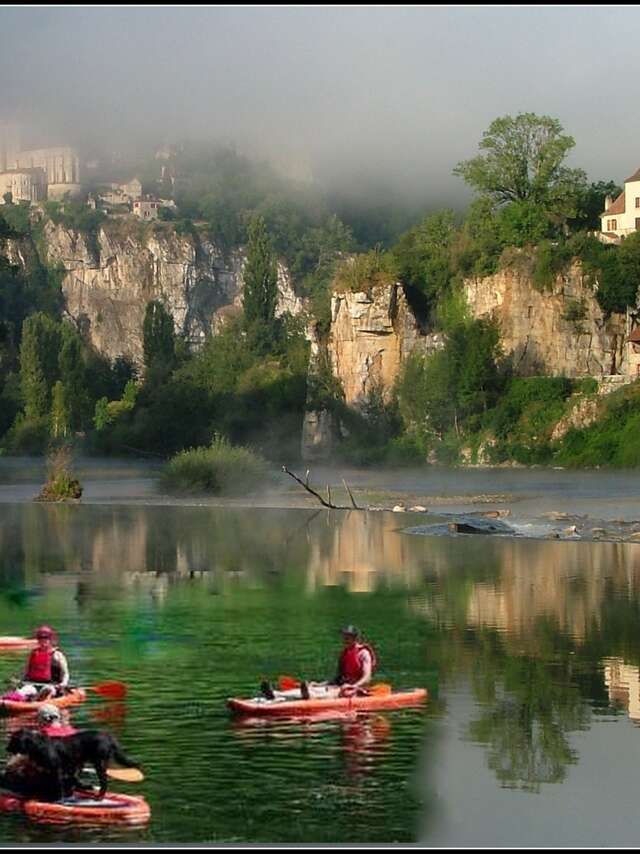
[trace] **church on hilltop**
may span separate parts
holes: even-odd
[[[10,192],[14,202],[24,201],[35,202],[47,199],[61,199],[68,195],[75,198],[81,191],[80,160],[78,153],[74,148],[67,146],[33,149],[24,149],[22,145],[21,130],[19,125],[13,122],[0,122],[0,204],[5,193]]]

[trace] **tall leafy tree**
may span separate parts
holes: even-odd
[[[60,324],[43,313],[39,312],[28,317],[23,324],[20,354],[20,369],[21,389],[27,419],[38,418],[48,414],[51,400],[51,388],[59,377],[58,358],[60,347]]]
[[[65,438],[69,432],[71,425],[71,409],[67,400],[67,394],[65,390],[65,386],[62,381],[58,380],[53,387],[52,396],[51,423],[51,432],[54,437],[59,438]]]
[[[174,369],[176,361],[176,343],[173,319],[161,302],[153,301],[147,304],[143,325],[143,348],[145,365],[148,378],[151,374],[156,377],[161,375],[165,377]]]
[[[247,258],[243,273],[244,283],[243,297],[245,322],[247,329],[255,333],[256,337],[266,346],[275,339],[275,315],[278,293],[277,263],[263,218],[259,216],[253,219],[249,228],[249,239],[247,249]]]
[[[77,429],[81,426],[84,414],[88,407],[87,392],[87,380],[81,339],[75,329],[67,325],[62,325],[61,346],[59,354],[59,371],[63,389],[64,402],[68,415],[69,424]]]
[[[479,146],[483,153],[469,160],[458,163],[453,174],[460,176],[472,187],[499,205],[524,202],[540,207],[550,216],[562,220],[575,214],[579,196],[586,183],[584,170],[568,168],[564,162],[575,143],[573,138],[563,133],[563,128],[557,119],[532,113],[523,113],[513,117],[508,115],[494,120],[484,134]]]

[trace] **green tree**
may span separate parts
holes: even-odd
[[[473,321],[461,320],[451,325],[447,333],[448,338],[445,348],[426,357],[414,356],[407,361],[398,384],[398,395],[400,412],[406,424],[423,432],[433,432],[440,439],[452,428],[458,437],[467,425],[471,426],[496,400],[502,384],[497,364],[500,356],[499,331],[495,323],[482,319]]]
[[[610,196],[613,200],[620,195],[623,189],[613,181],[597,181],[583,188],[578,197],[576,215],[569,223],[572,228],[579,228],[599,231],[601,226],[600,216],[604,213],[606,196]]]
[[[277,262],[266,229],[264,219],[258,216],[253,219],[249,228],[249,240],[247,248],[247,258],[243,273],[244,283],[244,315],[246,328],[252,333],[261,349],[268,348],[275,341],[275,314],[278,292]]]
[[[52,396],[51,425],[51,434],[56,438],[65,438],[71,429],[71,410],[67,400],[67,396],[63,382],[58,380],[53,387]]]
[[[22,341],[20,351],[20,367],[21,389],[25,407],[25,413],[28,420],[44,416],[49,413],[51,388],[59,377],[58,364],[58,356],[60,348],[60,326],[56,321],[43,313],[39,312],[30,316],[23,322]]]
[[[452,274],[451,253],[456,231],[453,211],[445,210],[428,216],[420,224],[402,236],[392,251],[397,262],[399,275],[404,283],[422,292],[428,299],[429,303],[433,303],[447,291]]]
[[[169,375],[176,365],[176,344],[173,318],[167,311],[162,303],[158,301],[153,301],[147,304],[143,325],[143,344],[144,360],[148,379],[152,381],[159,381]]]
[[[454,174],[460,176],[473,188],[499,205],[517,202],[529,202],[542,208],[551,218],[560,222],[575,214],[579,195],[585,186],[586,178],[584,170],[567,168],[563,163],[575,143],[572,137],[564,134],[559,120],[546,116],[538,116],[532,113],[524,113],[513,117],[508,115],[494,120],[484,134],[479,146],[484,153],[469,160],[460,162],[454,169]]]
[[[69,421],[73,428],[78,429],[82,426],[83,417],[87,409],[88,401],[85,364],[81,339],[76,330],[65,324],[62,328],[61,338],[62,342],[59,354],[59,374],[64,387],[65,402],[68,410]]]

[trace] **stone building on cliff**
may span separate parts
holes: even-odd
[[[619,239],[640,229],[640,168],[624,181],[624,188],[621,194],[613,201],[609,195],[605,201],[605,210],[601,216],[601,234],[606,242],[618,242]]]
[[[24,148],[20,125],[14,122],[0,122],[0,172],[2,185],[7,186],[13,182],[17,188],[13,200],[39,201],[45,198],[56,200],[64,198],[67,194],[72,197],[79,195],[81,188],[81,178],[80,159],[77,149],[67,146],[36,148]],[[45,176],[46,186],[46,194],[41,197],[41,174],[36,178],[33,170],[39,170]]]

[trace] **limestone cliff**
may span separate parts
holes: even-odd
[[[430,352],[444,345],[441,334],[425,335],[408,303],[401,284],[397,282],[392,284],[376,286],[365,292],[342,291],[334,293],[331,300],[331,324],[327,338],[320,341],[314,329],[310,330],[311,344],[311,358],[310,371],[314,370],[319,360],[324,356],[343,389],[345,404],[359,408],[374,390],[380,390],[384,397],[388,398],[405,359],[413,351]],[[330,454],[338,427],[327,412],[306,412],[302,440],[302,457],[309,461],[325,458]]]
[[[464,291],[472,316],[476,318],[494,316],[499,323],[504,354],[512,358],[515,373],[522,376],[543,375],[561,375],[569,377],[598,376],[627,373],[629,356],[626,339],[627,329],[625,315],[614,314],[606,319],[597,301],[594,289],[587,283],[580,264],[576,261],[564,275],[557,276],[550,290],[537,290],[529,271],[515,266],[485,278],[465,280]]]
[[[111,359],[124,355],[138,365],[142,364],[142,325],[147,303],[152,300],[161,300],[173,317],[176,330],[196,346],[217,326],[220,318],[242,302],[242,272],[246,257],[240,251],[227,254],[203,235],[177,234],[172,224],[143,225],[131,220],[110,220],[105,223],[93,237],[47,220],[38,247],[41,261],[48,266],[61,269],[63,293],[66,313],[98,351]],[[295,314],[302,310],[302,303],[293,290],[288,272],[283,265],[279,265],[279,314],[288,311]],[[13,262],[29,268],[29,240],[7,241],[3,251]]]
[[[423,350],[428,344],[407,301],[400,283],[374,287],[369,292],[334,292],[331,303],[331,326],[327,343],[328,354],[334,374],[341,382],[347,404],[357,406],[365,400],[371,391],[378,386],[387,397],[399,373],[401,364],[418,345]],[[429,340],[431,347],[437,347],[437,339]]]

